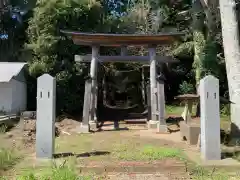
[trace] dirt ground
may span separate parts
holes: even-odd
[[[66,156],[59,159],[61,161],[74,156],[80,170],[85,172],[92,171],[106,174],[104,179],[140,179],[138,180],[147,179],[149,180],[154,179],[168,180],[173,179],[190,179],[190,172],[186,171],[186,166],[185,162],[178,160],[172,161],[171,159],[161,160],[154,164],[153,161],[146,160],[142,157],[129,153],[130,152],[134,152],[146,146],[153,146],[180,149],[186,153],[199,151],[197,147],[192,147],[183,142],[180,136],[178,123],[178,119],[172,115],[167,121],[171,134],[158,134],[147,130],[146,124],[127,124],[123,121],[119,122],[120,128],[119,132],[114,130],[113,122],[105,122],[100,131],[94,133],[83,135],[75,133],[76,127],[80,126],[80,122],[70,119],[65,119],[55,124],[56,128],[56,138],[55,145],[56,154],[65,154]],[[18,174],[22,172],[24,169],[36,167],[35,150],[36,120],[21,120],[18,124],[9,131],[0,135],[1,144],[0,146],[7,148],[16,149],[25,157],[20,163],[15,166],[14,174]],[[13,174],[11,170],[5,174]],[[120,165],[117,163],[123,163],[124,165]],[[128,153],[133,157],[129,157]]]

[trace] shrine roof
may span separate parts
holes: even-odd
[[[133,45],[137,45],[135,46],[142,45],[154,45],[165,44],[169,44],[173,42],[179,37],[184,35],[185,34],[180,32],[176,33],[171,33],[151,34],[113,34],[93,33],[89,33],[79,32],[73,31],[61,30],[61,32],[71,37],[74,43],[78,45],[91,45],[110,46],[114,46]]]

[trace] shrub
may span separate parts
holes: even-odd
[[[179,89],[179,93],[182,94],[187,94],[194,93],[195,90],[193,85],[185,81],[184,81],[180,84]]]

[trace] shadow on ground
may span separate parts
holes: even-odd
[[[179,123],[184,120],[183,119],[182,117],[169,117],[166,119],[166,123],[169,125],[178,125],[176,126],[180,127]]]
[[[84,157],[99,156],[108,155],[111,153],[107,151],[92,151],[94,152],[89,152],[78,154],[70,152],[62,153],[58,153],[53,155],[53,156],[55,159],[67,157],[74,156],[78,158],[79,157]]]
[[[141,108],[129,109],[112,109],[105,107],[100,107],[98,112],[99,120],[100,121],[121,121],[127,119],[143,119],[147,118],[147,114],[141,113],[145,110]]]
[[[98,131],[98,132],[103,131],[126,131],[130,129],[126,127],[124,128],[110,129],[101,129],[101,127]]]
[[[224,159],[230,158],[234,159],[238,161],[240,161],[240,150],[229,150],[231,151],[227,150],[229,151],[224,150],[226,151],[221,153],[221,158]]]

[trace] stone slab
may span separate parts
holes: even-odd
[[[197,145],[199,136],[200,134],[200,125],[198,124],[187,124],[183,121],[181,121],[180,124],[180,132],[183,139],[186,138],[186,139],[188,143],[188,144],[193,145]]]

